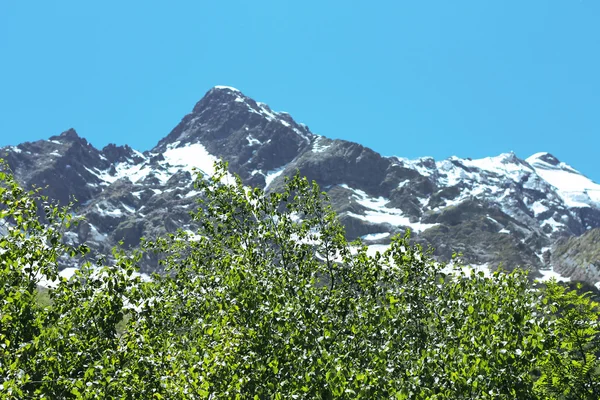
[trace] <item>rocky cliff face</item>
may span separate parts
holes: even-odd
[[[562,237],[555,243],[553,251],[551,255],[551,263],[554,267],[555,271],[564,276],[569,276],[575,280],[590,282],[596,282],[600,281],[600,229],[595,228],[579,236]]]
[[[518,266],[530,268],[536,276],[549,276],[553,265],[560,274],[594,283],[600,279],[596,273],[588,273],[592,261],[566,255],[600,226],[600,186],[548,153],[539,153],[522,160],[512,153],[476,160],[451,157],[440,162],[428,157],[415,160],[383,156],[359,144],[314,135],[306,125],[298,123],[287,113],[280,113],[230,87],[215,87],[208,92],[169,134],[151,150],[142,153],[125,146],[110,145],[98,151],[72,129],[46,140],[1,149],[0,153],[13,169],[17,178],[25,185],[47,186],[46,194],[65,205],[73,196],[78,202],[75,212],[87,218],[77,231],[67,233],[67,240],[76,243],[86,242],[97,252],[106,254],[121,239],[126,246],[136,246],[142,236],[150,237],[179,228],[193,230],[188,213],[194,209],[197,193],[192,186],[194,173],[211,174],[214,160],[228,160],[231,171],[240,175],[245,184],[275,191],[283,185],[283,178],[297,172],[316,180],[330,196],[350,239],[360,237],[370,245],[385,245],[392,235],[411,229],[415,240],[425,245],[433,245],[437,258],[447,261],[455,251],[462,252],[466,262],[494,269],[500,264],[509,269]],[[588,241],[593,249],[599,248],[598,241]],[[155,268],[152,260],[148,260],[147,269]]]

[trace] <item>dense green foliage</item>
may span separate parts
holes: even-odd
[[[598,399],[600,392],[598,303],[554,283],[537,289],[522,271],[495,274],[489,278],[459,268],[449,275],[418,246],[410,245],[408,236],[395,238],[387,252],[371,255],[358,243],[346,243],[343,229],[317,186],[297,177],[288,181],[283,192],[266,194],[244,187],[239,179],[227,178],[222,165],[212,179],[196,181],[205,196],[193,217],[201,227],[193,234],[182,232],[142,244],[142,250],[132,255],[115,250],[113,261],[85,265],[71,280],[60,279],[47,291],[51,301],[39,302],[36,285],[40,278],[57,280],[57,258],[85,253],[85,248],[68,249],[59,238],[70,218],[66,210],[46,205],[43,225],[36,216],[36,192],[25,193],[5,171],[0,174],[0,215],[7,230],[0,239],[0,398],[71,398],[186,399],[190,398],[309,399],[355,398],[436,399]],[[146,282],[134,273],[145,252],[157,252],[166,271]]]

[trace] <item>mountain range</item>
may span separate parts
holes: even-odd
[[[440,161],[427,157],[412,160],[399,157],[385,157],[360,144],[314,134],[306,125],[297,122],[287,113],[274,111],[266,104],[253,100],[235,88],[218,86],[211,89],[167,136],[149,151],[141,152],[130,147],[111,144],[99,150],[71,129],[48,139],[0,148],[0,156],[6,160],[21,185],[44,187],[44,194],[63,205],[76,198],[74,213],[86,219],[75,229],[66,233],[65,240],[73,244],[87,243],[96,255],[107,254],[121,240],[126,247],[137,247],[142,236],[150,238],[179,228],[194,232],[189,214],[195,207],[199,193],[194,188],[194,174],[211,175],[215,160],[227,160],[231,172],[238,174],[246,185],[273,191],[282,188],[284,177],[299,173],[318,183],[328,194],[350,239],[360,238],[374,250],[383,248],[395,234],[411,230],[413,240],[425,246],[432,246],[435,258],[448,262],[455,251],[461,253],[463,262],[486,271],[502,267],[509,270],[519,266],[530,269],[533,277],[567,279],[595,284],[600,281],[600,186],[549,153],[537,153],[523,160],[511,152],[481,159],[451,157]],[[146,272],[156,269],[156,261],[148,257],[141,268]]]

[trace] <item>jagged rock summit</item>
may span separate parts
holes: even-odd
[[[143,153],[126,146],[109,145],[98,151],[72,129],[50,139],[3,148],[1,153],[24,185],[48,186],[47,195],[64,204],[74,197],[78,202],[75,211],[87,219],[76,231],[67,233],[67,240],[76,243],[86,242],[98,253],[109,254],[112,247],[122,239],[127,246],[136,246],[142,236],[150,237],[178,229],[194,231],[188,213],[195,208],[194,171],[207,175],[213,173],[213,163],[219,159],[228,160],[231,172],[239,174],[245,184],[269,190],[279,190],[285,176],[299,172],[317,181],[329,195],[350,239],[360,237],[375,249],[385,246],[392,235],[411,229],[415,240],[425,245],[432,245],[438,258],[447,262],[454,251],[462,253],[466,262],[493,270],[500,264],[509,269],[519,265],[530,268],[535,276],[551,276],[555,265],[563,275],[594,283],[598,281],[597,263],[586,258],[581,267],[566,246],[580,244],[579,237],[595,237],[592,232],[600,228],[600,186],[549,153],[537,153],[524,160],[511,153],[476,160],[454,157],[439,161],[429,157],[412,160],[399,157],[385,157],[357,143],[331,139],[312,133],[306,125],[297,122],[287,113],[277,112],[231,87],[217,86],[208,91],[179,124],[152,149]],[[152,270],[156,265],[149,259],[145,269]]]

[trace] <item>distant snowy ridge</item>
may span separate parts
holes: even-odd
[[[526,159],[526,160],[543,179],[556,188],[557,192],[569,207],[600,207],[600,185],[594,182],[567,164],[559,161],[549,153],[537,153]]]

